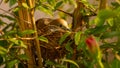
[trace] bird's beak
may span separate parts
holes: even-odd
[[[71,31],[71,29],[70,28],[62,27],[62,29],[69,31]]]

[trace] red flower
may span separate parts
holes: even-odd
[[[98,44],[96,40],[93,36],[91,36],[87,38],[86,41],[87,46],[90,52],[96,52],[96,49],[98,49]]]

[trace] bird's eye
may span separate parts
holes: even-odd
[[[63,27],[61,24],[60,27]]]

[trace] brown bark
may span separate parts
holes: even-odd
[[[107,7],[107,0],[100,0],[99,5],[99,10],[104,9]]]
[[[72,30],[75,31],[82,30],[82,26],[84,25],[83,14],[81,12],[84,8],[84,7],[83,3],[79,2],[79,0],[77,0],[76,4],[77,2],[77,7],[75,9],[73,13],[73,19],[72,26]]]
[[[35,37],[35,40],[24,40],[23,42],[28,45],[26,46],[28,47],[25,51],[25,52],[29,57],[29,61],[28,59],[27,64],[28,68],[35,68],[36,67],[42,68],[42,61],[40,48],[39,41],[37,38],[38,37],[35,24],[34,15],[34,9],[30,9],[33,8],[35,5],[34,6],[35,0],[28,0],[26,3],[26,0],[18,0],[18,6],[21,7],[19,11],[19,26],[22,32],[23,31],[27,29],[31,29],[36,31],[34,35],[26,35],[23,37]],[[35,56],[32,51],[32,47],[35,47],[36,49],[37,54],[38,62],[35,61],[36,57],[35,59]],[[24,3],[28,4],[30,8],[22,8],[22,3]],[[33,45],[34,42],[35,45]],[[39,65],[37,66],[36,64],[37,64]]]

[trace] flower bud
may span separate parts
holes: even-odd
[[[95,36],[91,36],[87,38],[86,41],[87,46],[89,51],[93,53],[94,53],[98,50],[96,49],[99,49],[98,43],[97,42],[94,37]]]

